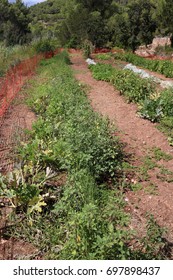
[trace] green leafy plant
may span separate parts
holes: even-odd
[[[86,39],[86,40],[83,41],[82,46],[83,54],[85,58],[89,58],[94,49],[94,47],[91,41],[90,41]]]
[[[139,111],[139,115],[144,118],[147,119],[148,119],[153,122],[157,122],[163,117],[163,113],[162,102],[160,98],[159,98],[156,100],[148,98],[147,98],[142,102],[141,107],[141,109]]]
[[[110,82],[126,97],[129,102],[140,102],[144,100],[154,92],[154,87],[151,82],[152,81],[145,80],[139,77],[139,76],[128,70],[121,70],[114,68],[110,65],[104,64],[99,64],[95,65],[89,66],[93,74],[94,78],[105,81]]]
[[[152,258],[153,255],[155,255],[156,259],[160,259],[165,258],[166,252],[165,240],[164,240],[163,236],[166,231],[166,229],[159,226],[155,219],[154,219],[153,215],[148,214],[147,217],[148,218],[147,223],[147,234],[145,238],[143,239],[144,245],[144,249],[148,257]]]
[[[42,40],[40,41],[36,44],[35,45],[35,49],[37,53],[43,53],[53,51],[55,50],[55,47],[50,41],[46,40]]]
[[[104,53],[100,54],[97,54],[96,57],[97,59],[104,60],[108,60],[112,58],[112,53]]]
[[[162,160],[169,161],[173,159],[173,156],[170,154],[166,153],[159,148],[157,147],[156,146],[153,150],[153,152],[155,160],[160,161],[158,160]]]

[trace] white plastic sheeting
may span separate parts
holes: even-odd
[[[141,69],[130,63],[131,64],[128,64],[123,68],[126,69],[133,71],[133,72],[138,74],[141,76],[139,77],[145,78],[152,79],[154,82],[159,83],[162,88],[166,88],[173,87],[173,81],[168,81],[160,79],[151,74],[147,73],[146,71]]]
[[[96,65],[96,62],[92,59],[88,58],[86,61],[88,65]]]
[[[173,81],[168,81],[160,80],[160,84],[162,88],[166,88],[173,87]]]

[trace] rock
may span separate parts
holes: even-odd
[[[138,55],[144,57],[151,57],[155,55],[156,48],[160,46],[161,47],[169,46],[171,45],[171,41],[169,36],[165,36],[167,37],[155,37],[152,42],[152,44],[147,45],[147,47],[144,45],[139,46],[139,48],[134,52]]]
[[[165,46],[169,46],[171,45],[171,41],[169,36],[165,36],[167,37],[155,37],[153,40],[152,44],[152,48],[155,49],[159,46],[163,47]]]

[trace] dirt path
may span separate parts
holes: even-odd
[[[88,96],[94,109],[95,110],[104,116],[106,116],[115,124],[118,129],[117,133],[120,138],[121,142],[125,143],[125,151],[130,155],[131,153],[130,163],[138,167],[142,167],[146,158],[151,153],[151,149],[156,148],[156,147],[173,156],[173,150],[169,145],[165,136],[157,130],[156,125],[137,116],[136,112],[138,107],[134,104],[127,104],[122,96],[109,84],[105,82],[95,80],[88,69],[88,67],[81,54],[71,54],[72,67],[79,82],[89,86]],[[149,179],[137,178],[132,178],[132,182],[135,184],[139,183],[142,185],[142,189],[134,192],[128,191],[126,195],[129,202],[129,206],[133,212],[137,212],[141,222],[147,212],[152,213],[160,225],[164,226],[168,228],[167,238],[172,242],[173,238],[173,183],[169,183],[166,177],[160,179],[161,175],[161,169],[173,172],[173,160],[166,161],[161,159],[157,164],[162,167],[155,166],[148,172],[149,176]]]

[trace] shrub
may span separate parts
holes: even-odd
[[[159,97],[157,100],[146,98],[143,102],[140,110],[139,111],[140,116],[146,119],[148,119],[153,122],[158,122],[163,116],[163,109],[161,105],[161,100]]]
[[[84,58],[89,58],[91,54],[92,53],[94,48],[92,42],[86,39],[87,40],[84,40],[83,44],[82,42],[82,47]]]
[[[49,41],[47,40],[43,40],[45,41],[38,41],[40,42],[36,43],[35,48],[37,53],[43,53],[53,51],[55,50],[55,46]]]

